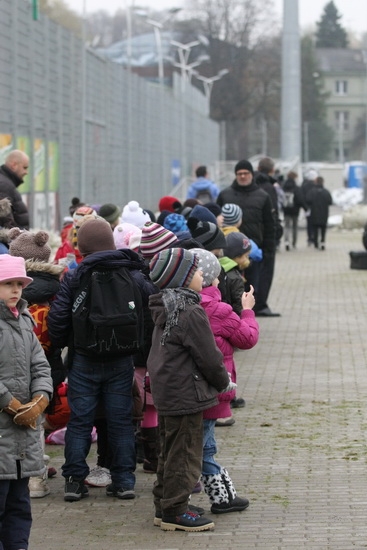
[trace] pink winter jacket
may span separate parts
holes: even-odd
[[[221,301],[221,294],[217,287],[209,286],[201,291],[202,299],[201,304],[207,314],[215,339],[216,344],[222,353],[224,358],[224,363],[228,371],[231,375],[232,381],[236,383],[236,368],[234,360],[234,347],[242,350],[251,348],[257,343],[259,335],[259,328],[253,310],[242,310],[240,319],[230,305]],[[231,416],[230,402],[235,396],[235,391],[218,394],[219,404],[212,407],[204,411],[203,417],[209,419],[226,418]]]

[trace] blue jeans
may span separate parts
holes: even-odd
[[[204,431],[203,436],[203,454],[202,471],[202,475],[213,475],[221,473],[222,469],[221,465],[218,464],[214,458],[214,456],[217,452],[217,448],[214,429],[216,421],[211,419],[204,419],[203,422]]]
[[[62,468],[64,478],[72,477],[79,480],[84,480],[90,471],[86,461],[91,445],[91,433],[98,403],[103,402],[107,424],[108,442],[111,450],[112,458],[110,469],[112,481],[116,487],[122,487],[126,489],[133,489],[135,484],[135,477],[134,473],[136,463],[134,430],[132,416],[132,397],[133,365],[131,357],[118,358],[111,361],[94,363],[84,356],[74,353],[73,364],[68,376],[68,400],[71,412],[65,438],[65,462]]]
[[[29,478],[27,478],[12,480],[0,480],[0,550],[19,550],[20,548],[27,549],[30,533],[32,521],[30,498],[28,484]]]

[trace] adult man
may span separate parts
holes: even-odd
[[[88,332],[79,330],[72,318],[82,304],[82,310],[88,312],[88,301],[82,302],[87,295],[85,275],[107,278],[107,284],[114,283],[113,273],[127,267],[141,294],[142,306],[147,308],[149,295],[156,292],[156,287],[143,275],[144,263],[136,253],[128,249],[116,250],[110,225],[104,219],[85,218],[77,234],[78,248],[84,258],[77,268],[70,270],[65,274],[48,316],[48,328],[51,342],[60,347],[69,346],[68,400],[71,412],[65,442],[65,462],[62,468],[65,481],[64,500],[68,502],[78,501],[88,496],[88,490],[83,483],[90,472],[86,460],[90,447],[92,430],[97,406],[102,402],[107,424],[108,442],[111,453],[110,471],[112,482],[106,489],[107,496],[115,496],[120,499],[131,499],[135,497],[135,441],[132,417],[132,386],[134,369],[132,355],[126,355],[121,327],[113,327],[113,336],[110,337],[107,323],[103,329],[94,326],[88,342],[85,337]],[[117,305],[101,290],[98,294],[91,293],[89,312],[93,305],[100,303],[104,311],[118,309]],[[132,313],[138,305],[137,300],[126,297]],[[129,326],[123,332],[135,337]],[[127,286],[121,283],[120,287],[122,297]],[[126,313],[121,319],[132,318]],[[77,319],[82,324],[82,316]]]
[[[199,166],[196,170],[196,174],[197,180],[191,184],[188,190],[187,195],[187,199],[194,198],[198,199],[203,204],[210,202],[215,202],[218,196],[219,192],[218,186],[208,179],[208,174],[206,166]]]
[[[25,153],[19,150],[13,150],[6,158],[5,163],[0,168],[0,199],[8,199],[9,202],[2,201],[3,205],[8,205],[7,209],[2,208],[0,215],[0,226],[7,228],[16,227],[23,229],[29,229],[29,216],[27,207],[23,201],[17,187],[23,183],[23,177],[28,173],[29,159]]]
[[[307,201],[307,197],[309,196],[311,190],[315,188],[316,184],[316,180],[318,176],[318,174],[315,170],[311,169],[306,172],[304,180],[302,183],[301,188],[305,202],[309,208],[306,212],[307,234],[307,240],[308,246],[314,245],[314,227],[310,215],[310,206]]]
[[[263,258],[268,256],[272,257],[275,253],[275,226],[272,202],[268,193],[259,187],[254,180],[254,173],[252,165],[248,160],[240,160],[235,167],[235,173],[236,177],[231,186],[221,191],[216,202],[221,206],[228,203],[234,203],[241,207],[243,214],[242,223],[240,227],[240,231],[253,240],[263,250]],[[252,284],[255,290],[256,304],[254,310],[257,316],[266,316],[268,317],[279,316],[277,313],[273,313],[267,305],[262,303],[264,292],[262,288],[263,280],[261,277],[261,268],[262,262],[253,262],[246,272],[247,284]]]
[[[260,188],[267,192],[271,199],[272,205],[272,211],[275,227],[275,245],[279,245],[283,233],[283,229],[279,219],[278,199],[278,195],[276,187],[280,188],[278,182],[274,177],[275,167],[274,161],[269,157],[264,157],[259,161],[258,170],[255,175],[255,181]],[[263,257],[260,268],[260,278],[259,289],[257,297],[257,316],[280,316],[270,311],[267,302],[274,274],[276,254],[267,252]]]

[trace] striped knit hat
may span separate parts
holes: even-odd
[[[237,204],[229,203],[228,203],[222,206],[223,224],[225,226],[234,226],[242,219],[243,215],[242,209]]]
[[[226,245],[226,241],[223,233],[218,226],[212,223],[200,221],[195,218],[188,218],[188,226],[192,236],[195,240],[202,244],[205,249],[211,251],[215,249],[223,249]]]
[[[149,264],[150,272],[150,277],[154,284],[161,289],[170,288],[189,287],[195,273],[198,267],[199,260],[197,256],[190,251],[182,248],[171,248],[162,251],[155,255]]]
[[[169,247],[178,242],[176,235],[158,224],[152,222],[148,222],[142,227],[142,232],[140,248],[141,254],[146,258],[152,258],[157,253]]]

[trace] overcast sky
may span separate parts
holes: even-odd
[[[358,33],[367,32],[367,0],[334,0],[335,5],[342,16],[341,22],[343,26]],[[113,15],[117,9],[124,8],[134,0],[65,0],[68,5],[75,10],[81,12],[83,8],[83,2],[85,1],[88,13],[102,9],[106,10]],[[328,0],[299,0],[299,7],[300,23],[302,28],[310,26],[318,20]],[[184,0],[136,0],[133,4],[156,9],[163,9],[173,7],[180,7],[184,6]],[[283,0],[273,0],[276,12],[280,19],[282,14]]]

